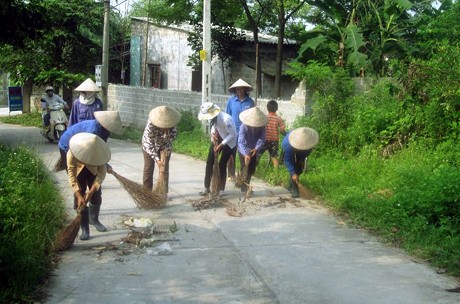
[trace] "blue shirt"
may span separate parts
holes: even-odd
[[[226,113],[230,115],[234,121],[237,133],[238,135],[240,127],[242,123],[240,119],[239,118],[239,114],[243,111],[248,109],[254,107],[254,101],[249,95],[245,95],[245,99],[242,101],[239,100],[237,95],[234,95],[228,99],[226,109]]]
[[[266,132],[265,127],[250,127],[245,124],[242,124],[239,132],[238,139],[238,151],[243,155],[250,155],[250,150],[255,149],[258,151],[264,146],[265,142],[265,138]]]
[[[293,148],[289,142],[288,137],[289,139],[290,132],[285,135],[285,136],[282,142],[282,147],[284,151],[284,163],[291,176],[295,174],[299,174],[301,172],[296,172],[295,169],[296,165],[295,167],[296,162],[302,161],[303,162],[308,155],[312,152],[312,149],[306,150],[297,150]]]
[[[83,104],[79,101],[78,97],[73,103],[72,108],[70,114],[68,125],[71,126],[74,124],[84,121],[89,120],[93,120],[95,119],[94,114],[94,112],[103,110],[103,104],[101,100],[97,98],[95,98],[95,100],[92,104],[88,105]]]
[[[69,143],[72,136],[79,133],[85,132],[94,134],[100,137],[107,142],[110,132],[104,128],[102,126],[97,120],[86,120],[88,121],[83,121],[75,124],[69,127],[63,134],[58,143],[58,147],[68,153],[69,147]]]

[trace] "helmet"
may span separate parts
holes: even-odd
[[[54,92],[54,88],[51,86],[47,86],[45,92],[52,91]]]

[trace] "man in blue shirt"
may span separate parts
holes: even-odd
[[[312,151],[312,149],[319,143],[319,136],[316,130],[306,127],[301,127],[287,133],[282,142],[282,147],[284,150],[284,163],[290,174],[290,184],[289,188],[293,198],[299,198],[299,176],[303,171],[305,160]]]
[[[233,95],[227,100],[226,110],[225,112],[231,116],[235,124],[238,137],[240,127],[242,123],[239,117],[240,113],[250,108],[254,107],[254,100],[249,96],[249,92],[252,91],[252,86],[247,83],[242,79],[238,79],[228,90]],[[228,162],[228,173],[229,179],[234,179],[235,175],[235,164],[236,150],[235,150]],[[242,165],[240,162],[240,167]]]

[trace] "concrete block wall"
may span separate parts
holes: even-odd
[[[198,113],[202,100],[202,94],[198,92],[171,90],[165,90],[150,88],[109,84],[108,91],[108,101],[107,99],[108,110],[118,110],[124,126],[133,127],[143,129],[147,121],[149,112],[154,108],[158,106],[165,105],[181,110],[186,110]],[[289,127],[298,115],[305,115],[305,105],[294,104],[289,101],[278,101],[279,105],[279,109],[278,113],[285,121]],[[211,100],[223,109],[225,109],[229,95],[214,95],[213,93]],[[266,106],[268,99],[257,99],[257,106],[265,113],[267,113]]]

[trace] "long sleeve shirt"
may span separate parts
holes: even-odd
[[[266,134],[265,127],[250,127],[245,124],[242,124],[239,131],[238,140],[238,151],[243,155],[250,155],[250,150],[255,149],[259,152],[264,145]]]
[[[231,116],[224,112],[220,112],[217,117],[216,123],[211,126],[211,140],[214,133],[217,131],[218,135],[222,138],[222,144],[228,146],[233,149],[236,145],[236,140],[237,136],[236,129],[235,125]]]
[[[156,161],[160,161],[160,152],[163,150],[168,152],[172,151],[172,143],[177,137],[177,128],[175,127],[168,129],[166,132],[159,128],[154,125],[148,120],[146,127],[145,127],[142,139],[142,147],[145,152]]]
[[[73,135],[84,132],[94,134],[100,137],[107,142],[110,132],[104,128],[102,126],[97,120],[86,120],[88,121],[83,121],[73,125],[68,128],[63,134],[58,143],[58,147],[66,152],[69,150],[69,142]]]
[[[67,153],[67,165],[68,169],[67,171],[69,182],[74,192],[87,190],[85,189],[81,189],[77,179],[77,177],[80,173],[85,167],[96,177],[93,183],[99,189],[106,176],[106,165],[98,166],[89,166],[85,165],[79,161],[75,158],[70,150]]]
[[[293,148],[289,142],[288,138],[289,138],[290,133],[291,132],[287,133],[282,142],[282,147],[284,151],[284,163],[287,169],[290,174],[291,177],[292,175],[300,173],[295,171],[296,165],[296,163],[301,161],[303,162],[308,155],[312,152],[312,149],[306,150],[297,150]]]
[[[58,104],[66,105],[66,103],[59,95],[55,94],[53,94],[51,98],[47,95],[43,96],[42,99],[44,101],[41,105],[43,110],[47,110],[47,108],[51,108]]]
[[[94,112],[103,110],[103,105],[101,100],[97,98],[95,100],[92,104],[88,105],[83,104],[79,101],[78,97],[73,103],[72,108],[70,114],[69,121],[68,125],[69,127],[77,123],[88,120],[93,120],[95,119],[94,114]]]
[[[254,100],[247,95],[245,95],[245,99],[240,101],[237,95],[234,95],[228,99],[225,112],[231,116],[235,124],[237,134],[239,134],[239,130],[242,123],[240,119],[239,118],[239,114],[243,111],[248,109],[252,107],[254,107]]]

